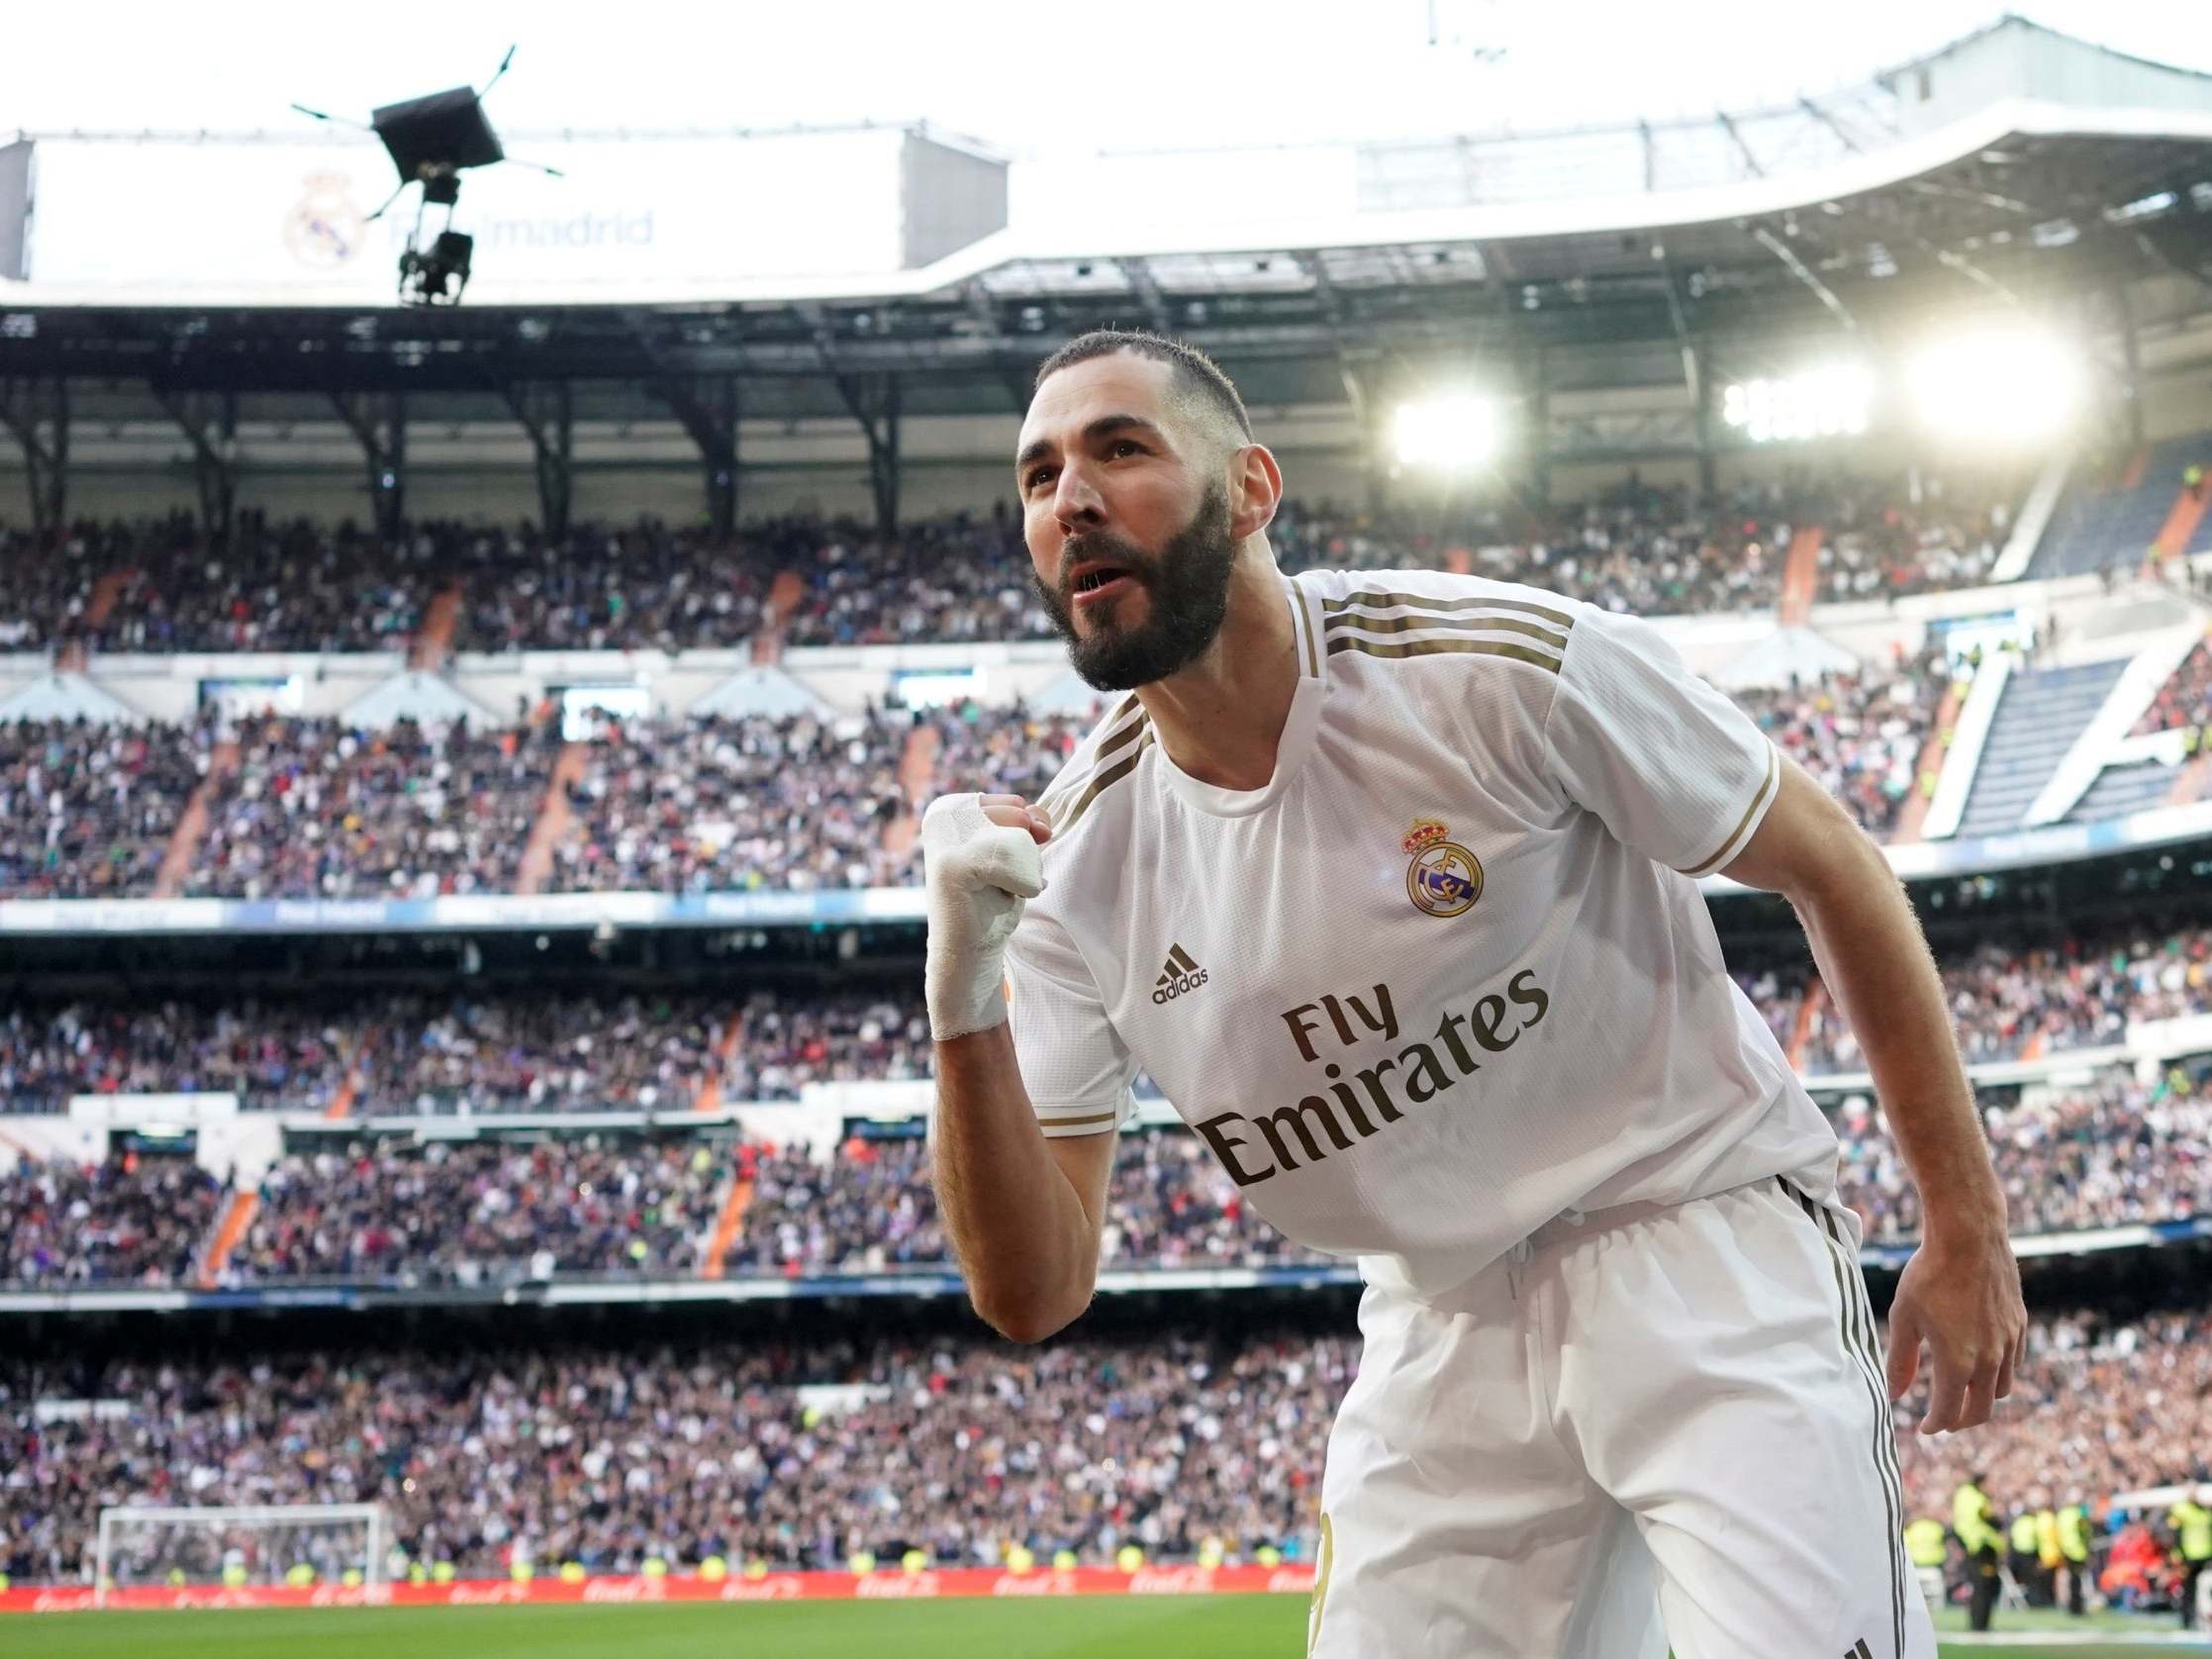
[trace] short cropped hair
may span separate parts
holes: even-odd
[[[1254,437],[1250,419],[1234,384],[1206,354],[1184,342],[1145,332],[1103,329],[1084,333],[1061,347],[1041,363],[1032,382],[1032,392],[1055,372],[1095,358],[1123,351],[1170,364],[1177,393],[1197,399],[1210,410],[1228,418],[1248,442]]]

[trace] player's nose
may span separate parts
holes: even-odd
[[[1056,483],[1054,499],[1054,518],[1068,534],[1096,528],[1105,521],[1104,500],[1082,465],[1072,464],[1063,469]]]

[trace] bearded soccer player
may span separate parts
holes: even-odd
[[[1087,681],[1120,696],[1039,803],[971,794],[936,801],[924,819],[940,1201],[978,1312],[1009,1337],[1034,1342],[1076,1319],[1093,1295],[1109,1173],[1137,1069],[1152,1075],[1256,1210],[1295,1241],[1359,1260],[1364,1359],[1329,1440],[1309,1647],[1320,1659],[1656,1659],[1669,1643],[1701,1659],[1934,1659],[1932,1628],[1902,1550],[1900,1486],[1888,1410],[1931,1350],[1928,1432],[1980,1424],[2009,1390],[2026,1323],[2002,1202],[1919,925],[1879,852],[1835,804],[1644,623],[1532,587],[1429,571],[1280,573],[1266,537],[1283,477],[1220,370],[1180,342],[1107,331],[1078,339],[1041,365],[1015,464],[1034,578]],[[1858,1222],[1836,1198],[1837,1141],[1726,965],[1695,878],[1716,871],[1793,903],[1825,983],[1856,1030],[1925,1205],[1925,1238],[1895,1292],[1886,1373],[1857,1258]]]

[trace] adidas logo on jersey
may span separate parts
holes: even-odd
[[[1206,983],[1207,975],[1180,944],[1174,944],[1158,979],[1152,998],[1155,1004],[1162,1005],[1180,996],[1189,994]]]

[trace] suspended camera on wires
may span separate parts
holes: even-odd
[[[415,223],[398,262],[398,299],[403,305],[449,305],[458,303],[471,277],[474,238],[452,227],[463,171],[509,160],[483,109],[482,99],[506,72],[516,53],[512,47],[481,93],[465,86],[377,108],[366,128],[380,139],[399,175],[399,185],[369,219],[380,220],[413,185],[421,185]],[[341,120],[300,104],[291,107],[321,121]],[[558,178],[558,169],[537,163],[515,162]],[[432,209],[443,209],[442,218],[433,223]]]

